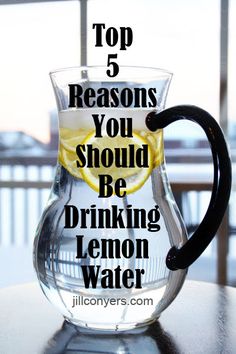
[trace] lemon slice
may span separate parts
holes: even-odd
[[[67,169],[69,173],[78,179],[84,179],[95,191],[99,191],[99,175],[103,174],[107,174],[112,177],[114,182],[119,178],[124,178],[126,181],[126,192],[131,193],[139,189],[143,185],[150,174],[152,169],[160,165],[164,161],[163,138],[162,129],[154,133],[147,131],[133,131],[133,138],[123,138],[119,136],[114,138],[110,138],[103,132],[103,138],[95,138],[94,130],[81,129],[75,130],[67,128],[60,128],[60,142],[58,160],[59,158],[59,163]],[[90,168],[84,167],[79,169],[77,166],[78,157],[76,151],[77,144],[91,144],[98,149],[100,154],[105,148],[109,148],[114,152],[115,147],[127,149],[129,145],[133,145],[136,150],[143,145],[148,145],[148,168],[141,168],[137,166],[124,168],[117,168],[114,164],[109,167],[100,166],[99,168],[94,167]],[[127,164],[129,167],[129,159]]]
[[[153,168],[157,167],[163,163],[164,161],[164,151],[163,134],[163,130],[158,130],[157,132],[153,133],[146,131],[142,131],[138,133],[147,140],[152,150],[153,156]]]
[[[85,138],[88,135],[89,131],[84,129],[74,130],[66,128],[60,128],[60,140],[58,160],[59,160],[60,164],[68,170],[70,174],[77,178],[81,178],[80,168],[79,170],[77,167],[77,163],[78,157],[76,153],[76,149],[77,145],[81,143]]]
[[[126,188],[123,189],[127,194],[132,193],[141,188],[149,176],[153,168],[153,153],[148,140],[134,132],[132,138],[125,138],[119,137],[111,138],[103,135],[102,139],[95,137],[93,132],[86,137],[82,144],[86,145],[91,144],[93,148],[98,148],[100,155],[105,148],[109,148],[115,157],[115,148],[124,149],[129,153],[129,145],[134,146],[134,156],[136,156],[137,149],[142,148],[145,144],[147,147],[147,167],[139,167],[135,162],[129,160],[129,155],[127,152],[127,166],[133,163],[134,167],[117,167],[114,160],[110,167],[104,167],[101,163],[99,167],[84,167],[80,168],[81,176],[87,183],[87,184],[97,192],[99,192],[99,175],[110,175],[113,181],[112,185],[113,187],[118,178],[123,178],[126,182]]]

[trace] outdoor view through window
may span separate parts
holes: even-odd
[[[48,196],[56,162],[58,129],[56,105],[48,73],[54,69],[80,65],[81,32],[80,13],[80,1],[59,1],[14,4],[13,0],[11,5],[4,4],[0,5],[0,39],[1,49],[0,64],[0,248],[0,257],[2,265],[13,251],[15,255],[15,264],[9,265],[8,274],[0,280],[0,286],[17,283],[34,279],[31,257],[32,244],[38,220]],[[119,54],[119,64],[156,67],[168,70],[174,74],[166,105],[189,104],[197,105],[208,111],[219,121],[220,55],[220,1],[210,0],[189,1],[133,0],[127,1],[87,0],[87,65],[107,65],[108,48],[95,48],[92,23],[105,23],[107,27],[131,26],[134,33],[133,45],[128,52]],[[191,163],[196,170],[201,163],[203,174],[211,160],[210,150],[204,135],[197,126],[180,122],[165,130],[165,152],[171,175],[176,164]],[[236,26],[232,19],[236,17],[236,0],[230,0],[229,9],[229,134],[232,147],[236,136],[236,104],[232,94],[235,90],[235,67],[236,47],[234,41]],[[210,192],[184,192],[176,194],[176,199],[183,214],[188,230],[192,232],[203,216],[209,200]],[[196,263],[190,273],[190,277],[215,281],[216,273],[215,261],[216,253],[216,246],[214,242],[206,251],[204,256]],[[212,264],[208,273],[193,270],[204,268],[204,261]],[[19,246],[24,259],[23,264],[17,257]],[[16,275],[14,271],[16,266],[22,267],[21,275]],[[236,260],[236,254],[228,253],[232,260]],[[232,213],[229,220],[233,220]]]

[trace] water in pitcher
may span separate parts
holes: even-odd
[[[58,108],[60,137],[57,169],[48,203],[40,220],[34,244],[34,264],[41,287],[48,298],[69,321],[79,326],[103,330],[125,330],[141,326],[156,320],[164,309],[175,299],[183,284],[187,269],[205,249],[214,236],[223,216],[230,194],[231,172],[230,161],[222,132],[215,121],[207,112],[196,106],[178,106],[164,109],[172,74],[162,69],[120,66],[116,77],[108,77],[107,67],[97,66],[58,69],[50,74]],[[194,120],[203,128],[210,142],[214,158],[214,182],[210,205],[202,223],[188,242],[186,230],[172,195],[165,170],[162,128],[180,119]]]
[[[162,130],[152,133],[146,130],[144,118],[149,113],[132,109],[117,109],[93,110],[100,117],[105,112],[102,127],[106,126],[108,117],[114,117],[117,121],[121,117],[132,117],[132,137],[109,137],[102,128],[102,138],[95,136],[92,109],[65,110],[59,113],[60,140],[57,171],[48,203],[40,222],[35,240],[34,261],[40,284],[46,296],[62,313],[71,322],[86,327],[117,330],[130,328],[134,324],[149,322],[157,318],[170,301],[173,292],[178,292],[187,271],[170,272],[165,265],[165,257],[175,237],[179,242],[186,238],[185,230],[169,189],[165,172]],[[107,173],[115,179],[122,176],[127,182],[127,195],[122,198],[113,195],[108,198],[99,197],[99,175]],[[148,147],[149,165],[141,169],[132,164],[143,145]],[[78,167],[89,153],[96,156],[107,165],[92,166],[82,169]],[[134,147],[126,161],[127,167],[118,168],[115,164],[119,161],[121,152],[129,149],[130,144]],[[109,156],[102,157],[102,152],[106,146],[113,152],[114,161],[109,161]],[[88,146],[96,147],[96,151],[88,152]],[[170,277],[177,277],[179,282],[169,281]],[[124,160],[127,155],[122,155]]]

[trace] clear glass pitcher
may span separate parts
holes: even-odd
[[[174,299],[182,287],[188,266],[196,260],[213,238],[221,222],[229,199],[231,184],[231,167],[227,147],[221,130],[215,120],[206,111],[194,106],[178,106],[163,110],[172,74],[164,70],[149,68],[121,67],[117,77],[109,78],[105,67],[78,67],[55,71],[50,74],[56,98],[59,115],[59,148],[57,169],[50,196],[38,226],[34,244],[34,264],[41,287],[45,295],[61,312],[67,320],[79,326],[105,330],[124,330],[147,324],[157,319],[161,313]],[[214,180],[210,204],[202,223],[188,241],[184,224],[173,197],[166,173],[163,140],[163,128],[180,118],[197,122],[204,130],[211,146],[214,166]]]

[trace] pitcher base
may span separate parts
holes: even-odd
[[[149,325],[153,323],[159,319],[160,315],[156,317],[148,319],[140,323],[134,323],[114,324],[107,324],[89,323],[82,321],[69,319],[65,317],[65,320],[70,323],[71,323],[80,329],[85,329],[106,332],[121,332],[144,327]]]

